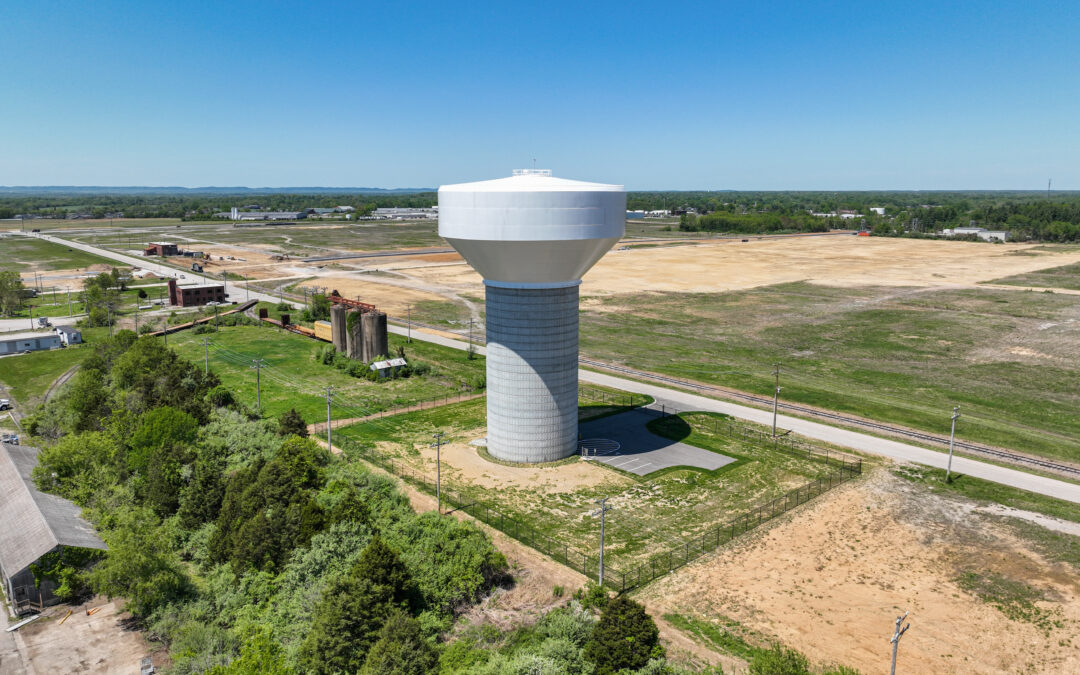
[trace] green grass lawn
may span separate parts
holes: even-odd
[[[608,515],[606,549],[610,566],[628,570],[657,553],[678,547],[684,540],[702,536],[728,520],[832,471],[823,463],[727,435],[723,423],[715,433],[708,427],[714,419],[726,419],[704,413],[692,413],[656,421],[652,427],[655,433],[673,433],[686,443],[734,457],[739,461],[712,472],[690,469],[670,469],[642,478],[597,463],[588,465],[587,471],[597,472],[590,486],[574,485],[554,477],[546,487],[506,484],[497,489],[471,482],[463,471],[446,462],[441,475],[444,486],[527,524],[543,535],[579,551],[599,551],[599,526],[590,515],[598,498],[607,497],[615,510]],[[428,445],[434,432],[443,431],[447,443],[465,443],[482,434],[485,421],[485,401],[476,400],[428,411],[415,412],[335,430],[335,444],[351,439],[347,452],[362,457],[374,452],[387,459],[403,462],[418,472],[433,475],[433,462],[423,457],[418,449]],[[578,403],[585,408],[596,404],[591,395]]]
[[[999,284],[1080,290],[1080,263],[1040,270],[1033,272],[1001,278],[986,283]]]
[[[203,338],[210,339],[209,366],[244,404],[256,405],[256,371],[250,367],[254,358],[263,358],[264,366],[260,374],[263,412],[269,416],[276,416],[294,406],[310,422],[323,421],[326,415],[325,387],[333,386],[337,396],[334,406],[334,418],[355,417],[436,397],[462,393],[464,384],[475,382],[484,375],[484,358],[470,360],[460,351],[417,341],[406,345],[404,338],[390,333],[389,342],[391,352],[404,345],[407,359],[414,364],[428,364],[432,371],[425,375],[391,381],[373,382],[352,377],[334,368],[314,361],[313,354],[328,344],[268,326],[224,327],[214,333],[199,335],[190,330],[170,335],[168,341],[181,355],[199,364],[204,362]]]
[[[0,393],[0,398],[14,398],[23,413],[29,413],[41,402],[45,393],[53,382],[71,367],[80,363],[92,353],[91,347],[85,344],[54,350],[33,352],[28,354],[9,356],[0,359],[0,382],[10,394]]]
[[[801,282],[727,293],[705,294],[656,293],[602,297],[600,310],[583,310],[581,344],[585,356],[770,396],[774,393],[773,364],[781,361],[782,399],[948,435],[951,407],[960,405],[963,416],[957,430],[958,438],[1007,447],[1049,457],[1080,461],[1080,360],[1080,335],[1058,328],[1080,313],[1080,297],[996,289],[950,290],[887,288],[831,288]]]
[[[45,271],[67,269],[84,268],[94,264],[103,264],[117,266],[115,262],[92,254],[70,248],[64,245],[27,237],[6,237],[2,241],[4,263],[7,268],[18,272]]]
[[[86,313],[86,307],[80,300],[81,292],[45,291],[35,298],[24,299],[22,309],[4,318],[12,318],[31,317],[45,317],[74,316]],[[118,294],[118,315],[133,314],[137,302],[145,307],[154,301],[161,300],[167,304],[167,288],[165,284],[156,284],[134,288],[130,288]],[[140,301],[137,296],[140,290],[147,294],[147,298]]]

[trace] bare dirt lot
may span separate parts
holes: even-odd
[[[73,607],[62,605],[47,609],[46,616],[10,634],[14,645],[6,645],[0,657],[0,672],[4,675],[30,673],[64,673],[139,674],[141,658],[161,649],[148,643],[139,632],[125,622],[131,616],[118,608],[119,601],[110,602],[98,597],[83,605]],[[166,657],[157,653],[154,663],[160,668]],[[92,615],[86,615],[86,609],[101,607]],[[73,610],[70,616],[64,619],[68,609]]]
[[[298,287],[325,287],[332,290],[337,290],[342,296],[352,298],[360,297],[363,301],[376,305],[380,310],[395,316],[405,316],[410,305],[426,301],[443,301],[447,298],[431,292],[381,282],[377,277],[363,276],[346,276],[332,275],[319,277],[299,284]]]
[[[831,236],[706,243],[675,247],[635,248],[610,252],[584,278],[582,294],[606,294],[651,291],[702,292],[726,291],[801,280],[840,285],[965,285],[1080,261],[1080,251],[1032,252],[1033,245],[998,245],[963,242],[845,236]],[[461,266],[411,270],[412,276],[458,288],[478,287],[480,278],[469,268]],[[1017,255],[1021,250],[1035,255]]]
[[[846,664],[867,673],[887,672],[892,628],[897,615],[909,609],[912,627],[903,639],[899,664],[904,673],[1080,673],[1080,654],[1074,641],[1080,621],[1080,581],[1073,566],[1046,559],[1029,540],[1020,538],[1004,519],[979,514],[970,505],[931,495],[881,469],[868,480],[835,490],[779,521],[776,525],[646,588],[640,598],[657,614],[671,613],[718,624],[722,617],[733,619],[750,632],[801,650],[818,664]]]

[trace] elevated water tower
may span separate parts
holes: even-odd
[[[510,178],[443,186],[439,190],[439,232],[484,279],[486,295],[487,370],[487,448],[494,458],[517,462],[544,462],[563,458],[577,452],[578,348],[578,312],[580,279],[624,234],[626,196],[622,186],[583,182],[552,177],[550,170],[515,170]]]

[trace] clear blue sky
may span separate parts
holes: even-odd
[[[496,177],[533,163],[567,177],[622,183],[632,189],[1045,189],[1048,176],[1062,189],[1080,189],[1080,2],[1056,2],[617,2],[303,2],[11,0],[0,4],[0,185],[360,186],[411,187]]]

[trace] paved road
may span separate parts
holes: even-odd
[[[778,425],[800,435],[868,453],[944,469],[948,460],[945,453],[784,415],[778,415]],[[772,424],[771,411],[757,409],[689,393],[587,370],[579,370],[579,376],[581,381],[652,396],[659,403],[680,410],[697,410],[721,413],[760,424]],[[959,473],[1080,504],[1080,485],[962,457],[954,457],[953,470]],[[419,339],[459,349],[466,349],[466,342],[412,329],[413,339]],[[398,334],[406,334],[406,328],[392,325],[389,330]],[[483,347],[477,347],[478,353],[484,353]]]
[[[136,267],[148,270],[161,277],[177,277],[181,274],[185,275],[184,279],[180,280],[181,285],[204,283],[203,278],[195,273],[187,273],[172,267],[155,262],[151,257],[136,257],[118,253],[108,250],[46,234],[39,233],[27,235],[94,254]],[[231,300],[241,302],[249,298],[276,303],[279,301],[277,296],[255,291],[246,291],[242,283],[229,282],[227,289]]]

